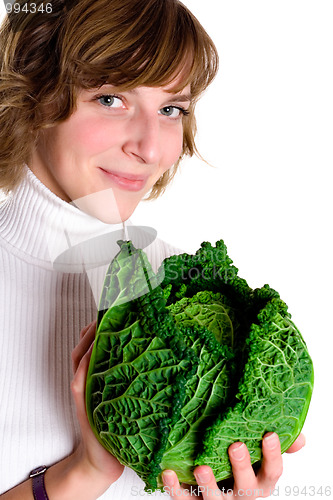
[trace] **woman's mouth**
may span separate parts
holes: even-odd
[[[139,191],[143,189],[147,181],[147,177],[139,176],[127,173],[113,172],[100,167],[99,168],[105,176],[120,188],[125,190],[134,191]]]

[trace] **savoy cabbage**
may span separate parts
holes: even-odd
[[[193,469],[195,465],[204,464],[211,466],[218,481],[232,475],[227,449],[235,441],[245,442],[249,450],[252,463],[261,462],[261,439],[267,431],[278,432],[283,452],[291,445],[301,431],[309,405],[313,386],[313,366],[306,345],[278,293],[267,285],[253,290],[240,278],[221,239],[215,246],[204,242],[195,255],[184,254],[167,258],[155,275],[144,252],[135,249],[131,242],[119,241],[120,251],[110,265],[105,281],[98,317],[96,337],[87,376],[86,403],[90,424],[100,442],[121,462],[136,471],[150,490],[162,486],[161,471],[168,468],[175,470],[181,483],[195,484]]]

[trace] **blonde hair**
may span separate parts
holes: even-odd
[[[149,198],[156,198],[164,189],[174,175],[182,158],[197,153],[195,142],[196,124],[193,110],[198,98],[215,77],[218,67],[218,55],[213,42],[198,21],[182,3],[174,0],[51,0],[52,12],[38,10],[38,6],[43,4],[43,0],[34,0],[36,12],[21,12],[6,16],[0,30],[0,188],[8,192],[20,181],[24,164],[29,162],[32,150],[37,141],[39,131],[67,119],[75,110],[78,90],[99,87],[107,82],[127,90],[139,86],[161,86],[180,81],[172,90],[177,92],[190,83],[193,100],[190,116],[184,116],[183,148],[181,156],[173,168],[162,176],[152,189]],[[19,0],[16,4],[33,4],[28,0]]]

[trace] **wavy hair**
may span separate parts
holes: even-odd
[[[21,178],[24,164],[29,164],[33,148],[37,143],[40,130],[66,120],[75,110],[78,92],[82,89],[92,89],[108,83],[126,90],[139,86],[163,86],[176,81],[180,82],[172,90],[176,92],[190,84],[193,101],[190,115],[184,117],[182,154],[174,166],[161,177],[153,187],[148,199],[156,198],[165,188],[175,174],[182,158],[198,153],[195,143],[196,124],[194,113],[196,101],[215,77],[218,67],[218,55],[212,40],[191,12],[179,0],[53,0],[47,12],[44,8],[46,0],[20,0],[16,1],[22,8],[19,12],[7,15],[0,29],[0,188],[7,192],[14,188]],[[26,13],[23,9],[24,4],[37,6]]]

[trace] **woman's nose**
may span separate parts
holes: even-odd
[[[142,163],[151,164],[153,165],[159,162],[161,155],[161,143],[159,117],[158,115],[154,116],[148,115],[141,113],[131,119],[127,129],[127,137],[122,148],[124,152]]]

